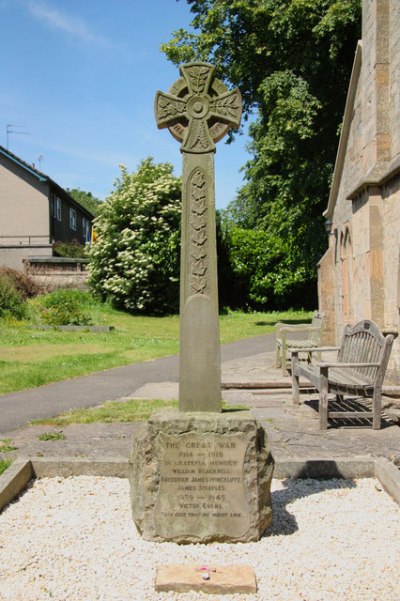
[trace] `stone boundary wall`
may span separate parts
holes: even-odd
[[[72,457],[54,458],[33,457],[17,459],[0,477],[0,511],[9,503],[16,499],[21,492],[25,489],[31,480],[36,478],[55,477],[65,478],[83,475],[127,478],[129,473],[129,465],[128,458],[123,457],[115,458],[100,457],[95,460]],[[399,467],[384,457],[377,458],[365,456],[356,458],[328,459],[293,459],[289,461],[275,462],[274,478],[278,479],[293,478],[299,479],[306,478],[320,479],[335,478],[376,478],[396,503],[400,505],[400,474]]]
[[[33,248],[29,245],[4,245],[0,244],[0,265],[20,271],[24,269],[24,261],[29,259],[30,255],[32,255],[32,250],[38,256],[48,257],[52,252],[52,248],[51,244],[45,244],[41,246],[36,246]]]
[[[24,271],[40,284],[48,291],[52,291],[61,288],[72,288],[82,290],[87,290],[88,268],[89,260],[82,258],[46,257],[30,257],[23,261],[24,265]]]

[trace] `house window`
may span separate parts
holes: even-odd
[[[76,210],[71,208],[69,210],[69,215],[70,229],[76,231],[77,227]]]
[[[61,209],[61,199],[58,197],[54,196],[53,199],[53,218],[54,218],[61,222],[62,218]]]
[[[82,228],[83,236],[86,242],[90,242],[91,240],[91,229],[90,220],[84,217],[82,217]]]

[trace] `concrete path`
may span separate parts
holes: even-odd
[[[264,426],[268,434],[274,458],[280,461],[327,459],[331,460],[385,457],[400,466],[400,430],[397,418],[391,417],[390,406],[392,400],[386,399],[386,408],[383,412],[383,428],[377,431],[358,420],[331,423],[328,430],[320,431],[318,427],[318,396],[308,389],[301,396],[301,404],[294,407],[291,401],[290,377],[283,378],[281,372],[274,365],[275,357],[273,336],[260,336],[255,338],[222,346],[222,382],[246,384],[254,388],[223,388],[222,395],[226,403],[232,405],[239,404],[248,407]],[[14,455],[47,457],[108,458],[128,457],[135,434],[141,423],[75,425],[63,427],[63,440],[41,441],[37,438],[42,433],[59,429],[49,426],[19,426],[38,414],[38,405],[44,414],[53,415],[70,407],[94,405],[110,399],[145,398],[176,399],[178,395],[177,368],[177,356],[155,361],[116,369],[22,393],[0,397],[0,411],[7,407],[11,398],[15,399],[18,410],[8,410],[8,424],[18,424],[2,428],[0,438],[11,438],[17,448]],[[288,386],[270,390],[255,388],[256,384],[268,381]]]
[[[0,396],[0,434],[24,425],[33,419],[41,419],[55,416],[70,409],[97,405],[105,401],[135,396],[135,391],[147,383],[168,382],[178,382],[178,357],[175,355],[151,361],[103,371],[88,376],[76,378],[43,386],[36,388]],[[222,362],[244,358],[264,352],[273,350],[275,342],[274,335],[266,335],[251,338],[224,345],[221,349]]]

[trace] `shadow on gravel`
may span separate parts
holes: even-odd
[[[327,467],[325,479],[316,479],[307,475],[315,471],[312,465],[306,467],[304,471],[299,473],[297,478],[287,478],[283,481],[284,489],[272,492],[272,499],[273,521],[271,527],[267,529],[263,536],[268,537],[273,536],[294,534],[299,529],[295,515],[288,510],[288,507],[297,500],[303,498],[329,490],[340,489],[347,489],[356,488],[356,483],[350,480],[342,478],[339,470],[334,461],[330,462],[326,462]],[[311,464],[315,462],[308,462]]]

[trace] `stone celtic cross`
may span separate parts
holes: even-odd
[[[239,127],[242,109],[242,101],[239,89],[230,90],[214,75],[215,67],[206,63],[190,63],[180,67],[181,77],[173,84],[167,93],[157,92],[155,100],[155,112],[158,128],[168,128],[173,137],[181,142],[181,151],[183,155],[180,309],[180,354],[179,409],[183,411],[221,411],[220,351],[219,334],[216,241],[215,222],[214,161],[215,145],[230,129]]]

